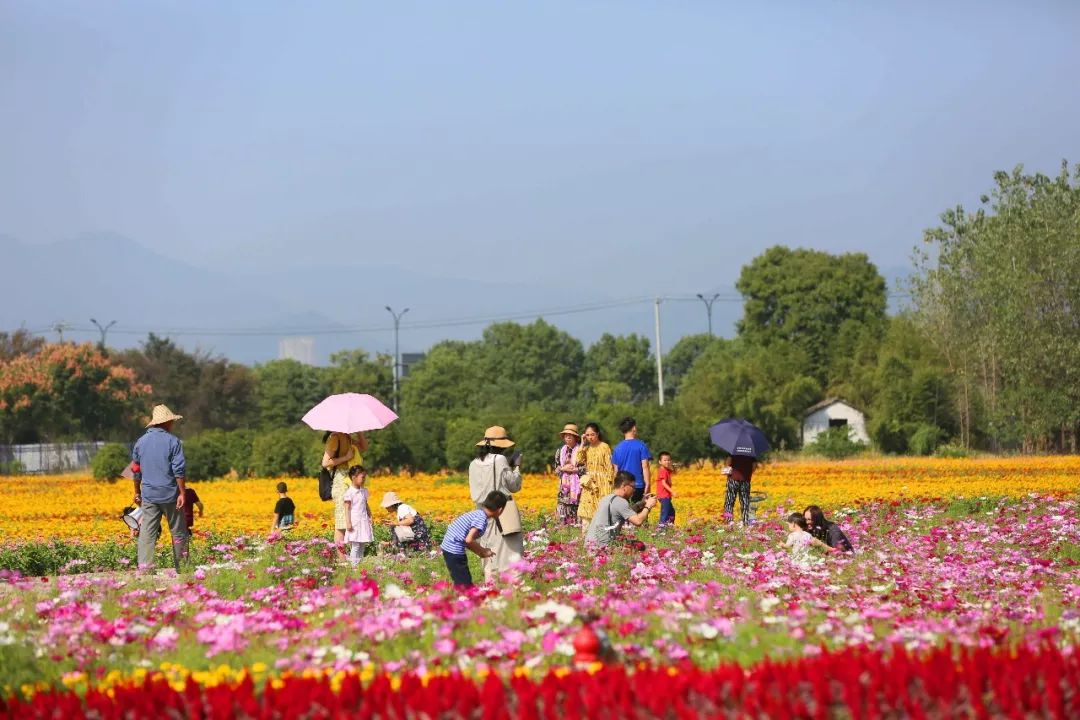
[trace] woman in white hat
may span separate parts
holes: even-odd
[[[384,496],[381,505],[392,516],[388,523],[391,527],[391,540],[396,551],[403,553],[414,552],[425,552],[430,550],[432,543],[429,529],[420,514],[412,507],[401,500],[394,491],[388,491]]]
[[[561,525],[575,525],[578,521],[578,505],[580,493],[580,476],[584,471],[584,464],[579,464],[576,458],[580,437],[577,424],[567,423],[560,433],[564,444],[555,452],[555,461],[556,475],[559,481],[556,516]]]
[[[516,455],[513,466],[504,453],[516,444],[507,437],[506,430],[500,426],[492,426],[485,431],[485,437],[476,444],[477,456],[471,463],[469,469],[470,494],[479,509],[491,491],[498,491],[508,496],[521,490],[522,482],[520,467],[520,454]],[[486,580],[491,581],[523,558],[523,531],[503,532],[510,527],[505,511],[499,522],[488,522],[487,530],[481,539],[481,544],[493,551],[494,555],[482,561]]]

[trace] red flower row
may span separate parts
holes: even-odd
[[[191,681],[180,693],[161,680],[115,687],[112,692],[91,691],[84,697],[68,691],[41,692],[29,700],[14,698],[0,701],[0,718],[200,718],[451,718],[553,720],[595,718],[875,718],[908,717],[917,718],[1080,717],[1080,656],[1049,646],[1039,650],[978,649],[970,650],[942,649],[916,656],[899,649],[886,653],[858,648],[791,661],[766,661],[748,670],[733,664],[706,671],[685,664],[674,669],[607,667],[597,672],[549,673],[541,679],[488,677],[480,681],[457,675],[439,676],[424,680],[406,674],[396,690],[390,676],[380,676],[365,686],[356,675],[349,675],[336,693],[329,679],[289,677],[259,691],[249,679],[238,684],[202,687]]]

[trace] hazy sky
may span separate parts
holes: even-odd
[[[1061,159],[1080,160],[1080,2],[961,1],[573,2],[126,2],[5,0],[0,6],[0,233],[38,244],[93,231],[116,232],[194,264],[277,269],[321,261],[332,245],[345,246],[354,258],[469,279],[510,272],[531,283],[578,265],[577,278],[617,297],[664,289],[693,292],[728,287],[739,266],[773,243],[867,252],[886,270],[906,266],[923,229],[955,202],[972,203],[991,183],[991,172],[1018,164],[1052,173]]]

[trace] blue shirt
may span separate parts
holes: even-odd
[[[152,503],[175,503],[178,493],[177,478],[185,478],[186,462],[181,442],[178,438],[162,428],[154,426],[148,429],[144,435],[136,442],[132,452],[132,460],[141,467],[141,496],[144,501]]]
[[[646,444],[638,439],[634,438],[625,440],[618,444],[613,451],[611,461],[620,471],[627,471],[635,476],[635,488],[644,488],[645,484],[642,466],[642,461],[651,460],[652,457]]]
[[[449,526],[440,547],[447,553],[458,555],[464,555],[466,551],[465,541],[470,531],[475,528],[482,535],[486,530],[489,519],[484,510],[478,509],[466,513],[455,519]]]

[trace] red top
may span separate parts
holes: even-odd
[[[731,473],[728,478],[738,481],[750,481],[752,476],[755,461],[752,457],[733,455],[730,458]]]
[[[669,485],[671,484],[672,472],[668,469],[662,466],[658,468],[657,479],[657,491],[656,493],[658,498],[670,498],[672,497],[671,493],[664,487],[663,482],[666,481]]]
[[[182,509],[184,513],[186,524],[189,529],[193,527],[194,521],[194,503],[201,501],[194,489],[187,487],[185,490],[185,501]]]

